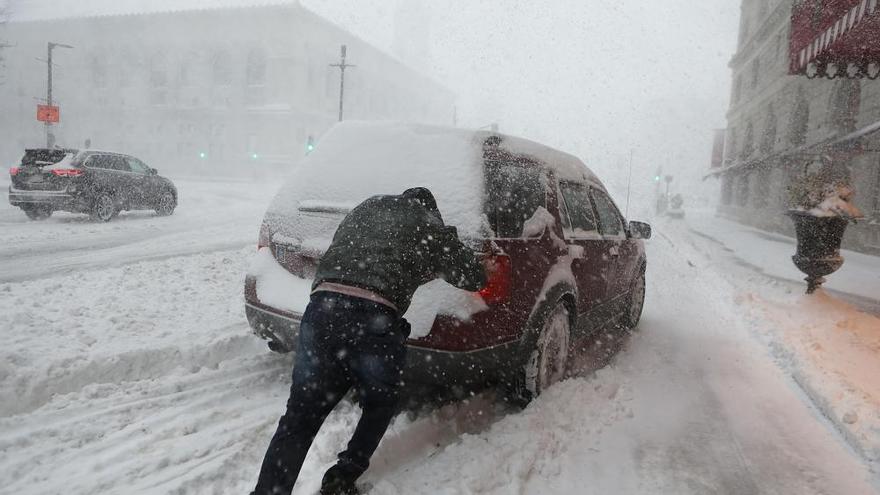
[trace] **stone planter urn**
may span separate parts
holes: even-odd
[[[806,275],[807,288],[806,293],[811,294],[826,281],[824,277],[838,270],[843,265],[844,260],[840,253],[840,248],[844,232],[849,222],[847,218],[839,216],[816,216],[802,210],[790,210],[786,213],[794,222],[797,240],[797,250],[792,259],[796,267]]]

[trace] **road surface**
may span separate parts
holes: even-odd
[[[181,182],[181,208],[171,219],[136,213],[103,225],[65,214],[40,223],[28,223],[12,209],[0,210],[0,227],[6,241],[0,249],[0,329],[6,344],[0,352],[0,493],[246,493],[252,488],[264,450],[286,399],[292,357],[272,354],[249,331],[242,309],[242,277],[272,185]],[[715,254],[712,244],[674,223],[658,223],[649,245],[648,294],[643,322],[635,334],[602,334],[573,365],[572,377],[550,389],[522,413],[496,406],[491,392],[435,411],[399,416],[380,448],[364,481],[372,494],[708,494],[880,494],[876,467],[852,450],[807,398],[784,367],[755,335],[726,261]],[[328,419],[307,460],[296,493],[315,493],[323,473],[347,439],[357,419],[358,408],[344,402]],[[605,349],[618,349],[607,359]]]

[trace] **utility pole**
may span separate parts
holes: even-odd
[[[345,69],[351,67],[356,67],[356,65],[346,64],[346,54],[347,48],[344,43],[341,47],[341,59],[339,64],[330,64],[331,67],[338,67],[340,70],[340,87],[338,120],[341,122],[343,119],[344,93]]]
[[[68,48],[72,49],[73,46],[57,43],[49,42],[47,46],[47,105],[51,107],[54,105],[52,92],[53,88],[53,65],[52,56],[53,50],[57,47]],[[51,122],[45,122],[47,148],[52,148],[54,145],[54,137],[51,131]]]

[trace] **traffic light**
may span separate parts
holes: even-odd
[[[313,136],[309,135],[307,139],[306,148],[306,154],[308,154],[313,151],[315,147],[314,143],[314,139]]]
[[[659,182],[661,180],[661,176],[659,175],[655,175],[654,177],[654,181],[657,182]]]
[[[259,157],[258,153],[254,152],[251,154],[251,158],[254,160],[257,160]]]
[[[207,153],[203,151],[202,151],[200,152],[199,153],[199,158],[204,159],[207,157]]]

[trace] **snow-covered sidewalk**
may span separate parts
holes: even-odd
[[[865,458],[873,462],[880,461],[880,327],[880,318],[863,311],[875,309],[867,302],[880,300],[880,258],[845,251],[846,262],[839,272],[829,277],[831,290],[821,289],[811,296],[803,294],[803,283],[797,283],[799,273],[789,261],[794,249],[794,241],[783,236],[763,232],[722,219],[703,216],[693,216],[687,220],[687,228],[703,237],[693,237],[694,245],[728,273],[732,284],[739,289],[737,295],[756,334],[770,346],[781,365],[789,371],[794,379],[807,395],[844,436],[849,444]],[[686,227],[679,222],[667,222],[667,229],[684,231]],[[859,306],[855,307],[844,300],[853,298]]]
[[[796,269],[791,259],[796,249],[796,240],[779,234],[767,232],[731,221],[714,215],[712,211],[689,212],[686,222],[692,232],[709,238],[720,244],[741,262],[769,276],[797,283],[806,288],[804,281],[805,275]],[[823,288],[849,298],[854,303],[880,313],[880,257],[845,250],[841,252],[845,260],[844,264],[837,272],[828,276]]]

